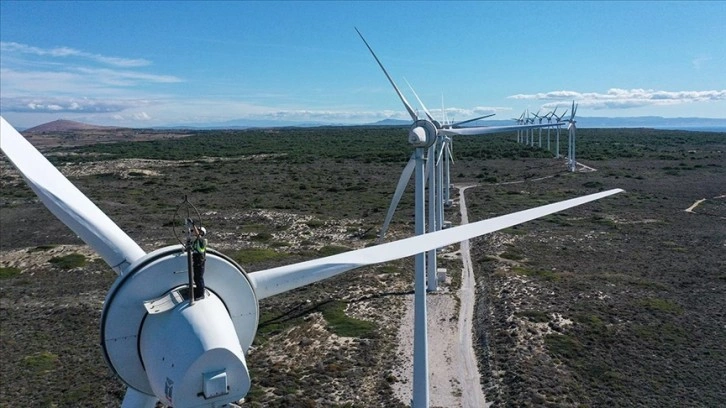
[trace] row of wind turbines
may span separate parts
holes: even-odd
[[[379,236],[379,244],[383,241],[397,206],[412,175],[415,179],[414,202],[415,234],[419,236],[441,232],[444,228],[444,208],[451,206],[450,191],[450,165],[453,161],[452,150],[453,137],[457,135],[482,135],[517,131],[518,142],[534,145],[534,129],[539,129],[541,148],[541,130],[556,128],[559,142],[559,129],[566,124],[570,136],[568,168],[574,172],[574,146],[576,105],[573,101],[570,118],[563,120],[567,112],[557,117],[554,111],[547,115],[530,117],[523,114],[516,125],[508,126],[466,127],[461,126],[490,116],[483,116],[460,122],[449,122],[442,106],[443,122],[436,121],[409,83],[410,89],[425,114],[421,118],[411,106],[360,31],[355,29],[394,89],[413,122],[409,130],[408,140],[414,150],[399,179]],[[438,290],[437,248],[433,248],[424,253],[417,254],[415,258],[414,333],[414,362],[412,407],[429,407],[429,384],[426,293]],[[426,222],[426,201],[428,201],[428,222]],[[543,124],[543,119],[549,119]]]
[[[512,118],[518,125],[522,125],[538,123],[541,125],[543,120],[547,120],[547,132],[546,149],[552,153],[552,145],[550,136],[550,132],[553,127],[556,129],[556,140],[554,146],[554,152],[555,158],[560,159],[560,130],[563,125],[567,125],[568,139],[567,168],[572,172],[576,172],[576,122],[575,117],[578,105],[573,100],[572,104],[570,118],[564,119],[567,114],[568,110],[558,116],[556,115],[557,107],[553,110],[545,114],[540,116],[541,109],[530,116],[529,109],[522,113],[519,118]],[[534,147],[535,143],[534,128],[524,130],[517,130],[517,142],[523,144]],[[542,137],[542,126],[538,131],[537,147],[543,148]],[[556,121],[552,122],[553,118]]]

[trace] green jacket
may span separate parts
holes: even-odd
[[[201,254],[205,254],[207,245],[207,239],[203,238],[196,238],[193,243],[192,246],[193,251],[194,251]]]

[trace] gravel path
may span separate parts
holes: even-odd
[[[461,256],[463,263],[461,289],[455,294],[446,290],[427,295],[430,398],[430,407],[450,407],[479,408],[488,407],[481,385],[476,356],[473,346],[473,330],[472,325],[475,302],[475,283],[468,241],[463,241],[459,251],[441,255],[455,257]],[[405,302],[398,332],[398,346],[396,351],[399,363],[393,374],[399,379],[392,386],[396,397],[405,404],[409,404],[411,400],[412,385],[413,329],[414,316],[413,309],[413,298],[411,294]],[[467,223],[468,219],[464,197],[464,191],[472,185],[459,187],[462,224]],[[460,310],[456,313],[456,296],[460,299]]]
[[[462,388],[461,403],[462,407],[469,407],[476,408],[490,406],[486,402],[485,396],[482,389],[475,351],[473,347],[472,338],[473,333],[472,320],[476,300],[475,295],[475,281],[469,247],[469,240],[461,242],[461,252],[463,265],[461,287],[459,293],[461,303],[459,319],[459,343],[460,363],[457,371]],[[459,186],[461,222],[462,226],[468,223],[468,216],[465,199],[465,190],[474,186]]]

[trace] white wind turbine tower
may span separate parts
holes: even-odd
[[[513,121],[517,122],[517,125],[521,125],[524,124],[524,112],[522,112],[522,113],[519,117],[519,119],[515,118],[512,118]],[[521,129],[517,129],[517,143],[524,143],[524,138],[522,135],[522,131]]]
[[[538,147],[541,148],[542,146],[542,128],[541,126],[538,130],[538,139],[539,137],[538,143]],[[544,118],[543,116],[539,116],[541,109],[536,112],[538,113],[533,114],[534,118],[539,119],[538,120],[538,123],[541,124]],[[534,119],[533,118],[533,121],[534,123]]]
[[[547,127],[547,150],[551,152],[551,140],[550,135],[551,127]],[[555,109],[549,113],[545,115],[548,124],[551,124],[552,117],[555,115],[557,108],[556,106]]]
[[[560,137],[560,131],[561,125],[566,122],[563,122],[562,119],[567,113],[569,111],[566,109],[563,114],[558,117],[557,115],[553,115],[556,119],[557,126],[556,139],[556,158],[560,158],[560,149],[559,145]]]
[[[529,129],[528,144],[529,146],[534,147],[534,127],[533,127]],[[530,113],[528,109],[527,110],[527,123],[529,124],[533,124],[535,123],[535,119],[534,117],[530,117]]]
[[[577,106],[573,100],[572,105],[570,118],[567,122],[569,123],[567,127],[568,133],[568,165],[571,172],[575,172],[577,163],[576,162],[576,150],[575,146],[576,142],[576,122],[575,118]]]

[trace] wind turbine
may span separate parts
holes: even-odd
[[[524,124],[524,120],[525,112],[523,112],[522,115],[521,114],[519,118],[512,118],[512,120],[516,121],[517,124],[520,125]],[[519,143],[524,143],[524,139],[521,133],[522,131],[523,130],[519,129],[517,131],[517,138]]]
[[[417,236],[389,243],[295,264],[265,270],[248,274],[232,259],[211,248],[207,250],[207,271],[205,275],[209,295],[193,303],[183,295],[189,284],[183,271],[188,270],[183,245],[166,246],[147,253],[10,125],[4,118],[0,117],[0,148],[47,208],[96,252],[118,275],[106,298],[101,319],[101,346],[106,361],[111,369],[128,387],[122,404],[124,408],[153,408],[158,401],[176,407],[219,407],[239,400],[247,394],[252,382],[245,356],[255,336],[259,317],[259,300],[290,291],[357,268],[415,255],[419,265],[424,261],[421,252],[489,233],[623,191],[617,189],[569,200],[429,234],[422,235],[423,219],[417,219]],[[417,180],[423,181],[423,149],[434,133],[425,122],[411,127],[410,136],[417,149],[415,153]],[[417,310],[423,310],[423,316],[416,315],[417,339],[426,339],[424,284],[421,268],[416,282]],[[414,406],[428,404],[428,378],[419,375],[415,379]],[[416,342],[416,365],[426,364],[425,343]],[[166,307],[156,311],[145,306],[151,299],[168,299]],[[416,202],[423,206],[421,195]]]
[[[538,147],[541,148],[542,146],[542,127],[540,127],[539,130],[539,136]],[[534,117],[538,119],[538,123],[541,124],[543,119],[544,119],[544,116],[539,116],[540,109],[534,115]]]
[[[551,152],[551,140],[550,135],[551,127],[547,127],[547,150]],[[544,116],[547,120],[547,123],[550,124],[553,116],[555,115],[557,108],[556,106],[555,109]]]
[[[560,149],[559,145],[560,137],[560,128],[563,123],[562,118],[567,114],[568,110],[566,109],[563,114],[558,117],[557,115],[553,115],[557,120],[556,147],[556,158],[560,158]]]
[[[534,128],[530,128],[529,130],[528,139],[528,145],[532,147],[534,147]],[[534,117],[530,117],[530,113],[528,109],[527,110],[526,120],[527,124],[534,124]]]
[[[573,99],[571,113],[569,120],[567,120],[568,124],[567,128],[568,132],[568,165],[571,172],[576,172],[576,154],[575,150],[576,136],[576,122],[575,118],[577,107]]]

